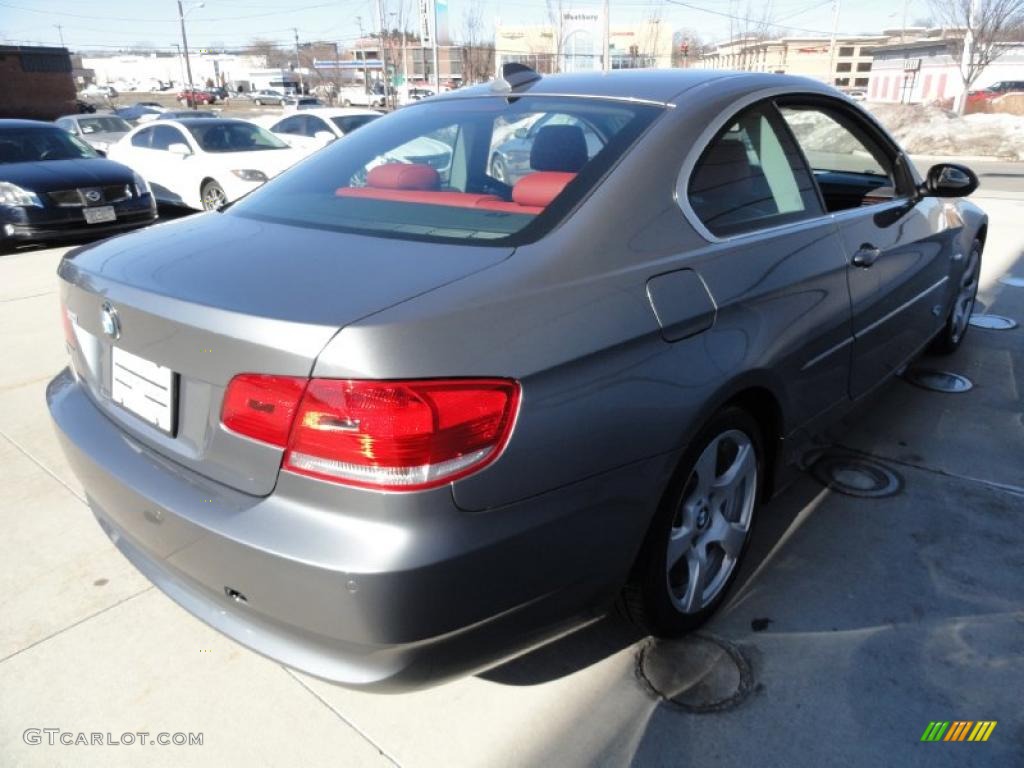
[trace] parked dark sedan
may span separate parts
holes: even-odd
[[[897,142],[859,105],[820,82],[788,76],[681,69],[540,75],[510,64],[496,83],[446,93],[373,120],[224,209],[69,253],[58,268],[70,367],[51,381],[46,396],[64,450],[105,533],[158,588],[219,631],[283,663],[347,685],[397,691],[472,672],[598,616],[617,599],[644,632],[673,637],[703,623],[727,597],[764,504],[816,445],[811,439],[928,347],[950,353],[965,339],[988,228],[987,215],[965,199],[979,181],[967,168],[943,162],[921,177]],[[539,125],[528,148],[528,172],[512,185],[488,173],[491,151],[513,125]],[[414,159],[423,143],[448,147],[450,161],[439,167]],[[847,554],[871,564],[875,555],[863,538]],[[745,594],[745,609],[754,614],[757,590]]]
[[[64,240],[113,233],[150,224],[157,216],[155,200],[146,181],[126,166],[103,158],[85,142],[53,124],[26,120],[0,120],[0,250],[10,249],[17,242]]]

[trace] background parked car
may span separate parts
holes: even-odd
[[[211,111],[199,110],[166,110],[156,117],[157,120],[171,120],[197,118],[201,119],[214,118],[218,117],[217,113]]]
[[[119,108],[114,110],[114,114],[131,124],[133,126],[153,120],[165,111],[165,107],[157,107],[137,104],[132,106]]]
[[[372,85],[368,89],[361,85],[354,85],[350,86],[343,86],[338,89],[337,100],[344,106],[360,106],[381,108],[386,106],[386,99],[383,90],[376,91]]]
[[[318,98],[307,96],[289,96],[284,99],[282,105],[286,111],[291,111],[313,109],[325,106]]]
[[[118,92],[114,87],[106,85],[90,84],[83,89],[80,93],[83,97],[97,98],[112,98],[118,96]]]
[[[249,122],[236,119],[188,119],[157,121],[136,129],[110,149],[108,156],[136,170],[151,183],[154,195],[161,201],[196,209],[215,210],[256,188],[300,159],[302,155],[266,130]]]
[[[103,235],[150,224],[157,216],[156,204],[146,181],[128,167],[103,158],[91,147],[75,135],[52,123],[20,120],[0,120],[0,251],[9,249],[18,242],[58,241],[85,236]]]
[[[269,104],[282,105],[287,97],[279,91],[268,89],[264,89],[255,92],[252,96],[253,103],[258,106]]]
[[[186,88],[177,94],[177,100],[182,104],[193,103],[205,105],[215,103],[217,100],[216,96],[208,91],[196,88],[190,90]]]
[[[381,113],[369,109],[351,108],[325,108],[303,110],[298,114],[290,115],[270,123],[269,130],[291,146],[306,153],[315,151],[346,134],[380,117]]]
[[[977,90],[973,90],[968,93],[967,100],[968,104],[990,101],[998,97],[1009,93],[1024,92],[1024,80],[1003,80],[995,83],[983,89]]]
[[[110,146],[132,130],[132,126],[126,121],[117,115],[83,115],[79,114],[61,117],[55,121],[57,125],[72,134],[83,140],[100,153],[105,154]]]

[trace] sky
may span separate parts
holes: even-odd
[[[116,51],[120,47],[144,45],[171,50],[180,39],[176,0],[0,0],[0,43],[59,45],[62,34],[68,48]],[[270,39],[285,45],[293,44],[293,27],[297,28],[300,41],[325,40],[338,42],[342,47],[360,36],[360,27],[369,32],[376,14],[374,0],[209,0],[188,11],[186,17],[189,48],[240,47],[255,38]],[[773,20],[790,36],[828,33],[832,24],[832,0],[609,0],[611,23],[638,21],[656,15],[676,29],[694,29],[705,42],[728,39],[732,16],[758,15],[763,7],[770,7]],[[840,0],[839,33],[860,34],[901,27],[905,5],[908,24],[928,15],[927,0]],[[548,18],[546,0],[450,0],[450,28],[454,39],[462,37],[467,9],[479,6],[485,30],[492,30],[494,24],[543,24]],[[409,30],[417,27],[411,11],[418,5],[417,0],[380,0],[390,12],[405,4]],[[600,0],[561,0],[564,8],[576,10],[600,8]],[[201,4],[196,0],[185,0],[186,8]]]

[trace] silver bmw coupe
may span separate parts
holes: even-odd
[[[513,64],[494,82],[417,102],[346,136],[222,211],[199,215],[71,251],[60,264],[62,315],[71,364],[48,386],[47,401],[68,458],[83,484],[96,517],[115,545],[158,587],[193,614],[239,642],[282,663],[352,687],[402,691],[478,671],[598,614],[617,601],[648,633],[670,637],[701,624],[727,596],[763,502],[785,484],[808,441],[925,349],[952,352],[964,338],[976,291],[988,218],[964,198],[979,182],[964,166],[942,163],[921,177],[896,142],[859,105],[816,81],[777,75],[686,70],[540,75]],[[515,177],[492,175],[494,154],[512,141],[525,154]]]

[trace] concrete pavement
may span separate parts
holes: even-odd
[[[217,765],[586,766],[1015,765],[1024,755],[1020,691],[1024,683],[1024,536],[1020,523],[1024,505],[1024,331],[970,330],[964,348],[951,358],[923,360],[922,364],[966,374],[976,387],[960,396],[927,392],[893,380],[836,438],[848,449],[877,458],[903,478],[902,492],[886,499],[841,496],[806,476],[762,511],[750,559],[730,600],[706,628],[705,648],[645,641],[614,616],[479,676],[423,692],[386,697],[348,691],[281,667],[232,643],[192,618],[139,577],[102,534],[57,447],[42,400],[45,383],[65,362],[53,273],[63,249],[22,252],[0,258],[0,523],[0,765]],[[980,299],[989,309],[1024,323],[1024,290],[997,281],[1006,272],[1024,276],[1024,201],[982,198],[992,218]],[[29,728],[91,733],[203,733],[203,745],[95,745],[27,744],[23,733]],[[661,692],[710,703],[731,686],[735,669],[716,639],[739,652],[750,671],[738,700],[719,711],[698,713],[663,700],[650,688],[653,668],[675,670],[674,687]],[[998,720],[985,744],[919,743],[930,720]]]

